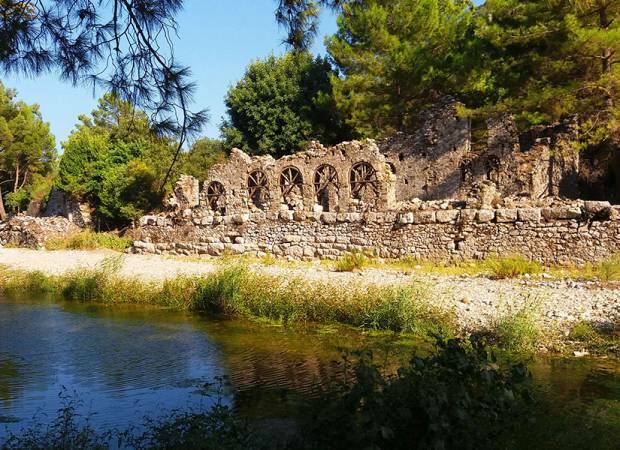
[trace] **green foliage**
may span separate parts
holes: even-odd
[[[201,138],[196,141],[187,152],[182,155],[182,159],[179,168],[179,172],[193,176],[200,180],[205,180],[211,167],[215,164],[224,162],[226,158],[226,154],[224,142],[219,140],[206,138]]]
[[[243,317],[257,317],[287,323],[342,323],[366,329],[401,331],[427,337],[429,332],[455,333],[456,327],[451,313],[429,303],[428,293],[423,286],[415,284],[404,286],[374,286],[350,285],[346,291],[331,283],[311,282],[297,278],[292,279],[251,272],[245,266],[235,265],[223,268],[205,277],[179,277],[160,283],[151,283],[118,275],[120,260],[110,260],[116,264],[105,263],[94,269],[84,269],[57,276],[42,277],[38,275],[31,280],[55,287],[53,292],[68,300],[101,302],[108,304],[149,304],[181,309]],[[5,270],[0,272],[0,285],[6,292],[25,291],[27,286],[37,289],[38,284],[23,282],[31,276],[21,271]]]
[[[54,138],[50,131],[49,123],[43,122],[38,105],[28,105],[23,102],[15,100],[16,92],[5,88],[0,82],[0,218],[4,215],[4,202],[15,211],[25,210],[31,200],[39,200],[40,195],[41,181],[54,170],[56,155]]]
[[[120,100],[112,94],[106,94],[99,102],[98,108],[93,111],[90,117],[80,116],[80,122],[67,141],[63,143],[64,152],[60,162],[57,185],[62,190],[74,196],[86,199],[94,208],[98,219],[104,226],[121,226],[126,225],[161,204],[160,186],[172,156],[173,148],[172,143],[157,136],[150,127],[149,121],[144,113],[135,109],[130,103]]]
[[[222,133],[229,147],[235,146],[253,154],[270,154],[278,156],[297,151],[308,141],[317,140],[327,144],[333,144],[346,139],[349,135],[336,109],[332,94],[332,88],[330,79],[331,67],[327,59],[315,58],[305,52],[290,52],[281,57],[270,56],[264,60],[258,60],[250,65],[241,81],[230,89],[225,101],[228,111],[228,117],[222,125]]]
[[[527,274],[537,274],[542,272],[542,268],[538,262],[529,260],[520,255],[513,255],[515,256],[499,257],[494,257],[486,259],[486,264],[491,273],[492,278],[498,279],[515,278]]]
[[[596,276],[600,279],[604,281],[615,281],[620,280],[620,255],[616,255],[603,261],[597,266],[595,270]]]
[[[521,128],[553,122],[569,115],[580,113],[582,145],[589,145],[620,136],[620,71],[616,55],[620,52],[620,4],[614,0],[489,0],[476,6],[470,0],[361,0],[350,2],[339,2],[338,32],[328,40],[328,50],[339,71],[339,77],[332,77],[336,102],[349,124],[360,134],[372,137],[414,129],[418,112],[442,95],[453,95],[471,108],[467,113],[478,118],[505,112],[514,113]]]
[[[46,250],[61,250],[65,249],[78,250],[109,249],[121,252],[125,250],[131,246],[132,240],[128,238],[121,237],[115,233],[99,233],[91,231],[83,231],[66,237],[48,240],[45,244]]]
[[[362,270],[368,262],[367,257],[363,253],[359,252],[345,253],[334,265],[334,270],[338,272],[350,272],[358,270]]]
[[[415,356],[408,365],[402,367],[393,375],[385,375],[379,366],[373,363],[371,355],[360,354],[361,361],[352,368],[345,364],[344,382],[326,391],[305,415],[306,421],[302,427],[303,438],[296,448],[321,449],[382,448],[423,448],[427,449],[478,448],[490,445],[500,429],[523,417],[529,398],[529,377],[526,368],[520,364],[502,366],[480,341],[474,340],[468,343],[458,340],[437,339],[438,353],[427,357]]]
[[[459,52],[470,29],[472,17],[471,2],[467,0],[407,0],[395,2],[388,0],[364,0],[353,2],[344,2],[338,21],[338,32],[327,41],[328,50],[342,76],[332,78],[337,105],[346,115],[347,123],[363,136],[375,137],[414,128],[419,110],[435,101],[438,93],[455,92],[462,81],[463,62]]]
[[[499,319],[493,330],[493,334],[497,340],[497,344],[502,348],[515,353],[521,353],[528,354],[534,352],[540,340],[542,332],[541,328],[536,319],[536,308],[526,306],[515,312],[507,315]]]

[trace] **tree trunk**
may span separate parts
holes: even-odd
[[[19,178],[20,174],[20,170],[19,163],[16,164],[15,173],[15,180],[14,185],[13,192],[16,192],[18,189]]]
[[[612,49],[608,48],[603,48],[601,51],[601,68],[603,76],[607,75],[611,70],[611,61],[613,54]],[[607,31],[610,24],[607,13],[607,6],[603,4],[600,4],[599,15],[599,25],[601,30]],[[605,103],[608,108],[613,108],[613,99],[610,93],[606,93],[605,96]]]
[[[2,195],[2,191],[0,186],[0,220],[5,220],[7,217],[6,211],[5,210]]]

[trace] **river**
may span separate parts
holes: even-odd
[[[99,429],[125,429],[129,424],[139,426],[144,417],[155,417],[172,410],[202,409],[214,401],[221,376],[229,382],[222,392],[223,401],[232,404],[241,414],[256,420],[284,419],[297,401],[311,394],[317,384],[325,383],[339,373],[342,349],[373,348],[383,357],[388,353],[393,358],[406,358],[414,344],[395,336],[364,334],[348,328],[332,327],[287,327],[243,321],[227,320],[142,307],[108,307],[90,304],[61,303],[41,300],[26,301],[0,298],[0,443],[4,435],[32,425],[49,423],[65,401],[75,401],[79,411]],[[620,363],[613,359],[537,358],[530,366],[538,386],[554,395],[558,401],[586,411],[602,404],[620,419]]]

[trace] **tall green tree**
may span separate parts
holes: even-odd
[[[160,204],[161,198],[159,187],[167,172],[168,167],[167,160],[175,151],[175,143],[159,136],[152,128],[149,119],[143,111],[137,109],[131,104],[112,94],[106,94],[100,99],[98,107],[89,116],[83,115],[79,118],[80,122],[63,145],[64,150],[59,166],[57,185],[61,190],[87,201],[94,207],[101,224],[107,227],[124,226]]]
[[[224,142],[218,139],[200,138],[191,146],[189,150],[182,155],[179,170],[181,173],[191,175],[200,180],[205,180],[211,167],[215,164],[225,161],[227,155]]]
[[[54,138],[50,131],[49,124],[43,121],[38,105],[29,105],[16,99],[16,92],[5,88],[0,82],[0,218],[6,218],[5,203],[17,210],[24,208],[32,198],[32,187],[46,175],[53,170],[56,157],[55,144]]]
[[[344,2],[338,21],[338,32],[327,41],[328,50],[340,72],[340,77],[332,76],[336,103],[347,117],[347,121],[359,134],[373,137],[412,129],[416,122],[416,113],[434,101],[442,94],[456,91],[461,81],[462,70],[458,67],[463,64],[462,52],[465,38],[471,30],[472,18],[472,3],[468,0],[362,0],[353,2]]]
[[[330,77],[332,71],[328,60],[319,57],[313,58],[308,52],[291,52],[280,57],[272,56],[252,63],[246,70],[244,77],[230,89],[225,100],[228,115],[221,128],[223,136],[228,146],[236,146],[254,154],[271,154],[278,156],[299,150],[306,141],[315,140],[328,144],[339,142],[349,137],[350,132],[343,122],[334,102]]]

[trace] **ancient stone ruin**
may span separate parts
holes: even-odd
[[[329,148],[312,142],[305,151],[277,159],[267,156],[252,157],[234,148],[227,162],[214,166],[205,181],[184,175],[177,184],[167,212],[141,219],[141,239],[134,244],[133,252],[219,255],[225,252],[267,254],[297,258],[337,258],[345,252],[361,251],[387,258],[398,258],[406,255],[428,259],[480,258],[494,254],[521,253],[545,263],[576,264],[602,259],[620,250],[620,209],[605,202],[576,201],[579,158],[569,143],[577,135],[574,122],[536,129],[520,136],[510,116],[489,120],[480,130],[468,119],[459,117],[457,103],[447,98],[427,112],[419,131],[412,136],[398,135],[383,141],[346,142]]]

